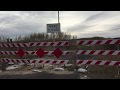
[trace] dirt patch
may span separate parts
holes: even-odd
[[[8,73],[10,74],[6,73],[0,75],[0,79],[79,79],[79,74],[76,72],[71,73],[67,74],[65,74],[62,72],[61,74],[51,73],[50,73],[46,71],[41,71],[43,72],[38,72],[23,74],[22,72],[21,75],[19,71],[19,74],[13,74],[13,72],[10,73],[12,74]]]
[[[86,75],[90,78],[88,79],[120,79],[120,76],[117,76],[116,74],[116,76],[104,74],[91,73],[87,73]]]
[[[85,73],[80,73],[76,71],[69,71],[66,69],[63,71],[55,71],[52,69],[53,70],[39,69],[38,70],[42,71],[40,72],[33,72],[33,70],[37,69],[35,68],[29,70],[27,66],[26,68],[24,65],[24,67],[17,69],[7,71],[1,72],[0,73],[0,79],[120,79],[120,76],[117,77],[117,76],[102,74],[93,73],[89,72]]]

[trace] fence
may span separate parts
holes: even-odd
[[[0,52],[1,60],[2,62],[13,63],[28,63],[28,64],[33,63],[46,64],[44,63],[55,64],[68,64],[71,62],[69,61],[70,57],[69,56],[71,56],[69,51],[62,51],[63,47],[65,47],[69,46],[69,41],[59,41],[57,42],[38,42],[20,43],[1,43],[0,46]],[[108,40],[77,40],[76,43],[76,47],[79,47],[80,49],[84,48],[84,50],[78,50],[75,52],[76,56],[76,64],[80,64],[97,65],[115,65],[119,66],[120,64],[119,58],[120,52],[119,48],[120,40],[118,39],[112,39]],[[60,57],[64,56],[65,55],[70,55],[65,57],[69,57],[66,59]],[[55,47],[57,48],[53,51],[50,50],[53,50],[54,49],[49,47]],[[107,48],[108,48],[109,46],[111,50],[103,50]],[[5,58],[3,57],[7,57],[9,55],[10,58]],[[112,45],[118,45],[116,46],[112,46],[112,49],[111,46]],[[96,49],[100,49],[101,50],[96,50]],[[45,50],[49,50],[49,51],[45,51]],[[91,49],[93,50],[88,50]],[[106,45],[108,46],[105,46]],[[46,48],[47,47],[49,48]],[[118,48],[115,48],[116,47]],[[43,57],[45,58],[42,58]],[[61,59],[63,60],[60,60]],[[107,59],[109,60],[106,60]]]
[[[4,43],[0,44],[0,49],[1,49],[0,53],[1,59],[2,62],[6,62],[10,64],[17,63],[32,64],[30,63],[38,64],[36,63],[43,64],[47,63],[50,64],[66,64],[70,63],[69,60],[57,60],[61,58],[60,57],[65,55],[69,55],[69,53],[70,52],[61,50],[64,45],[64,47],[67,46],[65,47],[69,46],[69,42],[67,41],[59,41],[57,42],[37,42],[21,43]],[[56,47],[56,48],[54,51],[52,47]],[[45,49],[48,50],[52,50],[50,51],[45,51]],[[3,57],[8,57],[9,55],[9,58],[5,58]],[[47,58],[51,58],[52,59],[47,59]],[[45,48],[47,47],[49,46],[49,48]],[[53,56],[51,57],[48,56]]]
[[[83,50],[78,50],[76,51],[77,65],[87,65],[91,66],[89,68],[91,69],[91,73],[92,71],[97,73],[97,72],[101,74],[101,73],[105,74],[105,72],[108,76],[108,74],[115,75],[117,74],[118,77],[119,73],[120,59],[120,49],[119,51],[120,44],[120,40],[118,39],[107,39],[109,40],[105,39],[107,40],[78,40],[77,39],[76,44],[81,47],[79,48]],[[108,66],[113,66],[111,67]]]

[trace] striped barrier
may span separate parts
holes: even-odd
[[[24,63],[25,65],[25,63],[29,64],[33,63],[40,64],[70,64],[70,61],[68,60],[50,60],[52,59],[45,60],[41,59],[43,60],[37,59],[33,60],[27,59],[12,59],[2,58],[1,61],[3,62],[12,63],[10,64],[15,63]],[[120,61],[112,61],[108,60],[110,61],[104,60],[77,60],[77,64],[82,64],[82,65],[86,64],[89,65],[102,65],[115,66],[120,66]]]
[[[26,47],[39,46],[69,46],[69,42],[67,41],[60,41],[58,42],[37,42],[23,43],[10,43],[0,44],[0,47]]]
[[[79,50],[75,52],[77,53],[75,54],[79,54],[90,55],[120,55],[120,50]]]
[[[107,44],[120,44],[120,40],[114,39],[110,39],[112,40],[78,40],[76,41],[76,45],[94,45]]]
[[[77,64],[81,64],[94,65],[105,65],[114,66],[115,65],[120,66],[120,61],[112,61],[100,60],[77,60]]]
[[[18,55],[18,51],[0,51],[0,54],[9,55]],[[26,54],[24,55],[37,55],[37,51],[26,51],[22,53]],[[45,53],[45,55],[53,55],[54,53],[54,51],[44,51]],[[67,51],[62,51],[62,55],[69,55],[69,52]]]
[[[0,44],[0,47],[29,47],[29,44],[27,43],[7,43],[3,44]]]
[[[68,46],[69,44],[69,42],[67,41],[61,41],[57,42],[31,42],[30,41],[29,46]]]
[[[44,64],[69,64],[71,62],[68,60],[52,60],[50,59],[46,60],[34,59],[36,60],[24,59],[12,59],[2,58],[1,60],[2,62],[15,63],[25,63],[29,64],[33,63]]]
[[[21,58],[25,55],[37,55],[41,58],[45,55],[54,55],[58,58],[62,55],[69,55],[69,52],[67,51],[63,51],[58,48],[56,50],[52,51],[45,51],[40,48],[36,51],[32,51],[26,50],[28,51],[24,50],[26,51],[22,50],[25,49],[22,47],[28,47],[27,49],[31,47],[42,46],[69,46],[69,42],[67,41],[60,41],[56,42],[37,42],[21,43],[2,43],[0,44],[0,48],[3,48],[3,51],[0,51],[0,55],[19,55]],[[46,60],[34,59],[36,60],[22,59],[1,59],[1,61],[11,63],[29,63],[27,64],[32,63],[46,64],[44,63],[53,64],[68,64],[69,62],[69,60],[49,60],[51,59]],[[12,47],[16,47],[20,49],[17,51],[4,51],[4,48],[10,48]],[[34,49],[33,47],[32,49]]]

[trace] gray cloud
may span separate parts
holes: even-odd
[[[48,19],[48,21],[51,20],[55,19],[55,17],[57,21],[57,11],[21,11],[17,13],[20,13],[18,14],[25,16],[23,17],[28,17],[35,18],[42,19],[47,21]]]
[[[89,21],[93,21],[100,18],[105,12],[104,11],[90,16],[87,18],[85,18],[87,19],[82,22],[85,23]]]
[[[86,18],[84,18],[86,19],[74,26],[70,27],[71,28],[71,32],[74,30],[78,32],[82,32],[88,30],[92,27],[96,26],[96,23],[87,24],[89,23],[87,22],[91,22],[95,20],[99,19],[102,14],[106,12],[96,12],[96,13]],[[89,14],[91,14],[90,11]],[[94,25],[91,25],[92,24]]]
[[[120,24],[116,24],[116,25],[111,26],[108,31],[115,32],[113,31],[118,31],[119,30],[120,32]]]
[[[74,30],[71,30],[71,33],[74,33],[76,30],[76,33],[75,33],[78,37],[95,36],[111,37],[115,37],[119,35],[117,34],[120,34],[120,33],[119,31],[118,33],[118,29],[120,31],[120,25],[120,24],[117,23],[120,23],[120,12],[113,12],[107,11],[109,12],[102,11],[104,12],[100,12],[92,15],[88,17],[81,22],[76,25],[75,25],[72,27],[70,27]]]
[[[6,16],[0,17],[0,23],[8,24],[15,20],[19,18],[18,16],[13,15],[10,15]]]
[[[76,35],[80,38],[85,37],[99,36],[110,37],[114,37],[119,36],[120,32],[120,12],[118,11],[60,11],[60,16],[61,28],[62,32],[67,32],[69,28],[69,31],[70,33]],[[1,10],[0,15],[0,35],[8,36],[12,37],[18,35],[24,35],[36,32],[36,33],[41,32],[46,32],[46,24],[51,23],[57,23],[57,11],[6,11],[2,12]]]
[[[90,30],[88,29],[95,26],[93,25],[75,25],[77,26],[70,27],[70,29],[71,33],[78,32],[79,33],[84,31],[84,32],[88,30]]]

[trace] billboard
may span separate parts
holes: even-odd
[[[60,29],[60,23],[55,23],[53,24],[47,24],[47,33],[54,33],[61,32]]]

